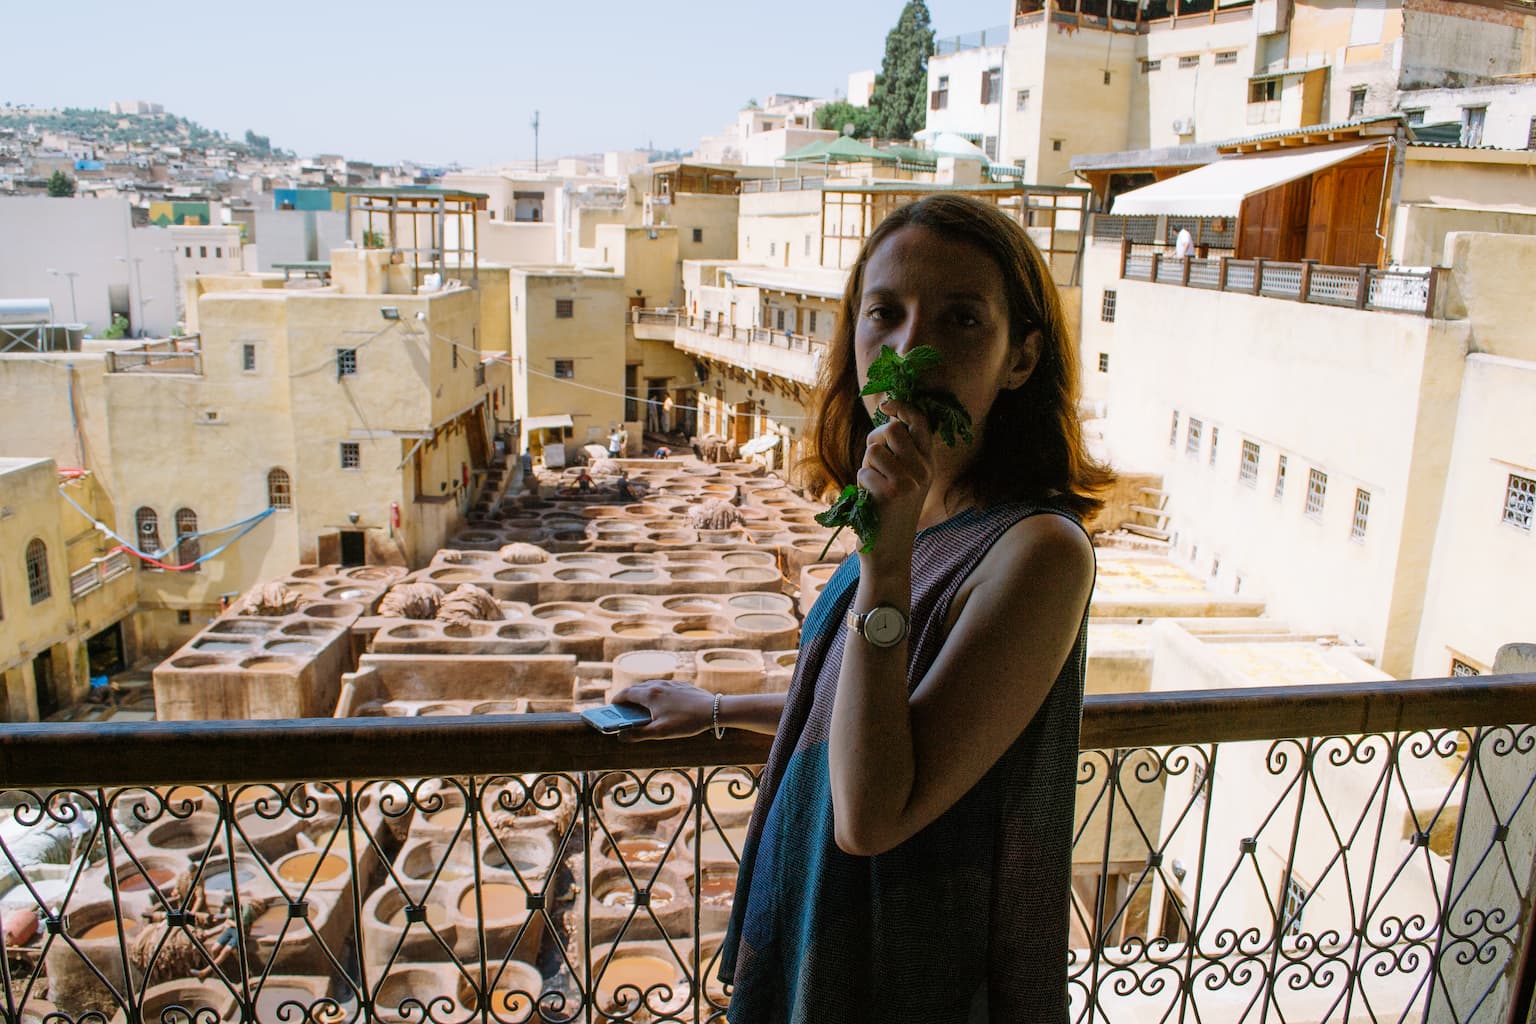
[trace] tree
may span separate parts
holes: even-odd
[[[76,192],[76,184],[73,178],[67,175],[61,170],[55,170],[49,178],[46,185],[47,195],[53,197],[73,197]]]
[[[887,35],[885,54],[871,99],[872,127],[875,134],[885,138],[908,139],[925,125],[927,88],[927,61],[934,51],[934,36],[925,0],[907,0],[896,25]]]
[[[113,315],[111,323],[102,333],[102,339],[115,340],[124,338],[129,327],[129,320],[120,313]]]
[[[816,110],[816,123],[820,129],[845,132],[847,125],[854,125],[852,135],[857,138],[864,138],[873,134],[874,112],[868,108],[855,106],[845,101],[837,100],[824,105]]]
[[[247,129],[245,133],[245,142],[248,148],[261,155],[269,155],[271,151],[270,137],[256,134],[253,130]]]

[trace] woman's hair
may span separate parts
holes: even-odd
[[[867,262],[881,243],[903,227],[924,227],[949,240],[972,244],[992,258],[1003,278],[1011,344],[1019,344],[1034,330],[1041,334],[1039,357],[1029,379],[1019,388],[999,392],[979,436],[981,447],[959,484],[970,489],[979,503],[990,504],[1011,500],[1040,501],[1050,497],[1085,518],[1102,507],[1101,493],[1112,483],[1114,474],[1087,452],[1078,418],[1079,360],[1057,289],[1046,262],[1021,226],[992,204],[959,195],[939,193],[892,211],[869,235],[849,275],[835,332],[828,346],[817,389],[818,418],[813,431],[813,451],[804,462],[811,476],[838,489],[854,481],[873,425],[859,394],[854,342]]]

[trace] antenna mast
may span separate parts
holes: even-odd
[[[538,138],[540,123],[539,112],[535,110],[531,123],[534,135],[534,172],[538,174],[539,166]]]

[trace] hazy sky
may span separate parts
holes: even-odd
[[[531,113],[541,111],[540,156],[643,147],[693,147],[700,135],[718,133],[745,101],[777,92],[815,96],[845,92],[848,72],[880,65],[885,35],[903,8],[902,0],[744,0],[618,2],[614,0],[465,0],[455,3],[329,0],[306,4],[257,5],[214,0],[194,4],[164,0],[1,1],[5,12],[6,55],[0,63],[0,102],[105,108],[113,99],[144,99],[239,138],[248,127],[299,153],[334,152],[378,162],[406,159],[471,165],[532,157]],[[940,36],[1004,25],[1013,0],[928,0],[934,26]]]

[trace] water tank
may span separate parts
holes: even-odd
[[[0,299],[0,324],[45,324],[53,322],[52,302],[47,298],[28,299]]]

